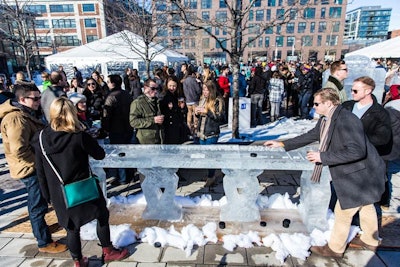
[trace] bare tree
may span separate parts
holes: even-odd
[[[129,45],[130,49],[138,54],[142,58],[145,63],[147,77],[150,77],[150,73],[151,63],[154,58],[165,51],[166,47],[160,45],[155,42],[156,38],[160,35],[160,32],[167,22],[165,15],[160,15],[157,19],[153,19],[152,14],[154,10],[151,1],[141,1],[135,0],[127,1],[119,0],[115,1],[107,0],[105,3],[105,9],[106,19],[109,29],[112,33],[121,32],[120,36],[125,43]],[[127,32],[122,31],[124,30],[128,30],[140,36],[142,40],[140,40]]]
[[[16,0],[12,1],[0,0],[0,19],[4,24],[8,26],[8,29],[0,28],[0,39],[12,43],[20,50],[19,54],[21,54],[25,68],[30,80],[32,78],[30,68],[31,59],[38,50],[36,39],[34,21],[36,15],[29,11],[31,1],[20,1]]]
[[[240,57],[244,54],[245,48],[249,46],[265,33],[265,31],[278,25],[282,25],[286,24],[293,19],[293,13],[301,14],[301,10],[305,9],[308,5],[300,5],[300,0],[294,0],[288,1],[288,5],[274,18],[268,21],[258,21],[255,23],[249,19],[252,8],[257,4],[262,2],[259,0],[224,0],[226,13],[226,16],[215,17],[205,20],[196,14],[190,7],[191,1],[171,0],[167,0],[170,4],[170,12],[175,15],[179,15],[184,24],[188,25],[193,29],[202,31],[214,39],[221,49],[224,52],[229,56],[233,71],[233,105],[232,138],[239,138],[239,95],[238,80],[240,65]],[[216,28],[228,34],[222,38],[214,34],[212,30]]]

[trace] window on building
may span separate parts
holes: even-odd
[[[216,48],[226,48],[226,39],[220,38],[218,38],[219,42],[216,42]]]
[[[172,41],[172,45],[173,49],[182,49],[182,40],[180,39],[175,39],[173,40]]]
[[[314,0],[314,5],[318,5],[319,1],[320,0]]]
[[[332,32],[339,32],[340,30],[340,21],[334,21],[332,24]]]
[[[217,37],[220,33],[220,29],[217,27],[215,27],[215,35],[217,35]]]
[[[315,22],[311,22],[310,25],[310,33],[314,33],[315,31]]]
[[[326,17],[326,8],[321,8],[321,14],[320,18],[323,19]]]
[[[267,0],[267,6],[275,6],[276,0]]]
[[[37,36],[37,42],[39,47],[52,47],[52,41],[50,36]]]
[[[282,36],[277,36],[276,39],[276,46],[279,47],[283,47],[284,41],[284,37]]]
[[[267,27],[265,30],[265,34],[273,34],[273,27]]]
[[[342,5],[343,1],[344,0],[334,0],[334,4],[341,5]]]
[[[161,1],[156,1],[155,4],[155,10],[158,11],[166,11],[167,9],[167,4],[165,2]]]
[[[313,36],[311,36],[305,35],[307,36],[302,36],[301,39],[301,45],[304,46],[312,46],[313,40]]]
[[[185,31],[185,36],[195,36],[196,34],[196,33],[195,29],[190,28],[186,28]]]
[[[263,47],[263,37],[260,37],[258,40],[258,47]]]
[[[332,18],[339,18],[341,17],[342,9],[341,7],[330,7],[329,12],[329,17]]]
[[[248,19],[249,21],[253,21],[254,19],[254,11],[252,10],[249,11],[249,15]]]
[[[296,4],[296,0],[287,0],[287,4],[290,6],[292,6]]]
[[[160,37],[168,37],[168,28],[161,26],[160,28],[160,25],[157,29],[157,36]]]
[[[39,29],[49,28],[49,24],[48,20],[35,20],[35,27]]]
[[[55,28],[63,29],[64,28],[76,28],[76,23],[75,19],[53,19],[52,22],[52,27]]]
[[[264,10],[257,10],[256,13],[256,21],[264,21]]]
[[[317,45],[318,47],[321,46],[322,42],[322,37],[323,36],[319,35],[317,37]]]
[[[283,9],[277,9],[276,12],[276,17],[278,20],[282,20],[284,17],[285,10]]]
[[[255,0],[253,3],[253,7],[260,7],[261,5],[261,0]]]
[[[98,40],[98,36],[96,35],[87,35],[86,38],[87,43],[88,43]]]
[[[295,43],[295,37],[293,36],[288,36],[287,39],[287,47],[293,47]]]
[[[168,39],[164,39],[166,38],[159,40],[159,44],[164,47],[168,47],[169,46],[168,41]]]
[[[50,5],[50,12],[53,13],[71,12],[74,12],[74,9],[72,4],[62,4],[58,5]]]
[[[181,19],[179,15],[180,14],[172,14],[171,21],[173,23],[179,23]]]
[[[289,18],[293,20],[297,19],[297,15],[298,11],[297,9],[291,9],[290,12],[289,16],[291,17]]]
[[[95,10],[95,5],[93,4],[82,4],[82,11],[85,12],[94,12]]]
[[[216,14],[216,20],[219,22],[223,22],[227,21],[227,12],[225,11],[217,11]]]
[[[96,19],[94,18],[90,18],[88,19],[84,19],[84,23],[86,28],[95,28],[97,26]]]
[[[45,5],[29,5],[27,8],[28,11],[32,13],[37,14],[39,15],[47,12],[46,7]]]
[[[81,45],[81,41],[79,40],[77,36],[56,36],[55,39],[56,45],[61,46],[79,46]]]
[[[205,20],[210,20],[210,12],[208,11],[202,11],[202,19]]]
[[[321,0],[321,4],[324,5],[329,5],[329,0]]]
[[[248,44],[249,42],[248,46],[249,48],[253,48],[256,47],[256,41],[254,37],[249,37],[248,40]]]
[[[249,34],[259,34],[260,32],[260,28],[259,24],[249,24],[249,28],[248,30]]]
[[[225,2],[225,0],[219,0],[219,7],[222,8],[226,8],[227,6]]]
[[[212,27],[210,26],[206,26],[208,27],[205,27],[203,34],[204,35],[210,35],[208,34],[212,32]]]
[[[210,48],[210,39],[208,38],[203,38],[202,41],[202,47],[203,49],[207,49]]]
[[[269,47],[270,45],[270,37],[265,37],[265,47]]]
[[[319,32],[321,33],[326,32],[327,23],[325,22],[319,22],[319,26],[318,31]]]
[[[295,23],[291,22],[287,24],[286,27],[286,33],[294,33]]]
[[[298,31],[296,32],[300,33],[304,33],[306,28],[306,22],[299,22],[298,25]]]
[[[191,38],[190,40],[191,44],[191,48],[195,48],[196,46],[196,39],[195,38]]]
[[[278,6],[282,6],[283,4],[283,0],[278,0]]]
[[[212,7],[212,0],[201,0],[201,8],[204,9],[211,9]]]
[[[276,34],[281,34],[282,25],[281,27],[281,25],[277,25],[276,28]]]
[[[269,21],[271,20],[271,11],[272,10],[268,9],[266,11],[266,20]]]
[[[338,43],[338,36],[336,35],[328,35],[326,38],[326,45],[329,46],[336,46]]]
[[[300,0],[300,4],[303,5],[307,5],[309,1],[310,0]]]
[[[190,40],[185,38],[184,41],[184,49],[189,49],[190,47],[189,43],[190,41]]]
[[[306,8],[304,11],[304,18],[309,19],[314,19],[315,17],[315,13],[316,9],[314,8]]]
[[[176,26],[172,28],[172,36],[178,37],[176,36],[181,36],[181,28],[178,26]]]
[[[184,0],[184,5],[190,9],[197,9],[197,0]]]

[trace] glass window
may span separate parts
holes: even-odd
[[[203,32],[203,35],[209,35],[210,32],[211,34],[212,30],[211,26],[207,26],[207,28],[206,26]]]
[[[265,37],[265,47],[269,47],[270,45],[270,37]]]
[[[227,6],[225,2],[225,0],[219,0],[219,7],[222,8],[226,8]]]
[[[212,0],[201,0],[201,8],[204,9],[208,9],[212,8]]]
[[[87,43],[88,43],[98,40],[98,36],[96,35],[87,35],[86,38]]]
[[[95,18],[91,18],[89,19],[85,19],[84,22],[86,28],[95,28],[97,25],[96,20]]]
[[[256,13],[256,21],[263,21],[264,19],[264,10],[257,10]]]
[[[300,0],[300,4],[303,5],[309,4],[308,3],[308,1],[310,0]]]
[[[172,41],[172,45],[173,49],[182,49],[182,40],[180,39],[175,39],[173,40]]]
[[[293,36],[288,36],[287,39],[287,47],[291,47],[294,46],[295,42],[295,37]]]
[[[82,4],[82,11],[85,12],[93,12],[95,11],[95,7],[94,4]]]
[[[188,39],[184,39],[184,48],[186,49],[190,48],[189,43],[190,40]]]
[[[53,28],[76,28],[76,23],[75,19],[53,19],[52,22]]]
[[[276,30],[276,34],[281,34],[282,25],[281,27],[281,25],[277,25]]]
[[[216,14],[216,20],[219,22],[223,22],[227,21],[227,12],[225,11],[217,11]]]
[[[295,23],[291,22],[287,24],[286,27],[286,33],[294,33],[294,31]]]
[[[266,11],[266,20],[269,21],[271,20],[271,11],[272,10],[268,9]]]
[[[276,17],[278,20],[282,20],[284,17],[285,10],[283,9],[277,9],[276,12]]]
[[[197,0],[184,0],[184,5],[190,9],[197,9]]]
[[[313,8],[306,8],[304,11],[304,18],[309,19],[314,19],[315,17],[315,10],[317,9]]]
[[[196,47],[196,39],[194,38],[192,38],[190,39],[191,43],[191,48],[192,48]]]
[[[50,36],[37,36],[37,42],[39,47],[52,47],[52,41]]]
[[[284,41],[284,37],[282,36],[277,36],[276,39],[276,46],[279,47],[283,47]]]
[[[327,22],[319,22],[319,26],[318,31],[319,32],[321,33],[326,31],[327,24],[325,23]]]
[[[256,47],[255,41],[257,41],[253,38],[255,37],[249,37],[248,40],[249,43],[248,46],[250,48]]]
[[[260,26],[257,24],[249,24],[248,32],[251,34],[259,34],[260,32]]]
[[[297,9],[291,9],[290,12],[290,19],[297,19],[297,11],[298,13]]]
[[[258,47],[263,47],[263,39],[261,36],[258,40]]]
[[[329,5],[329,0],[321,0],[321,4],[325,5]]]
[[[339,18],[341,17],[342,9],[341,7],[330,7],[329,12],[329,17],[332,18]]]
[[[48,28],[49,28],[49,24],[48,20],[35,20],[35,27],[39,29]]]
[[[295,5],[296,4],[296,0],[287,0],[288,5],[291,6]]]
[[[50,5],[50,12],[53,13],[70,12],[74,12],[74,9],[72,4],[62,4],[58,5]]]
[[[28,11],[33,13],[36,14],[42,14],[47,12],[46,7],[45,5],[29,5],[27,8]]]
[[[215,35],[219,35],[220,33],[220,29],[217,27],[215,27]]]
[[[155,4],[155,10],[158,11],[165,11],[167,10],[167,6],[166,3],[159,1],[158,0]]]
[[[249,19],[247,20],[252,21],[254,20],[254,12],[255,11],[251,10],[249,12]]]
[[[283,0],[278,0],[278,6],[282,6],[283,4]]]
[[[319,35],[317,37],[317,46],[321,46],[322,42],[322,37],[323,36]]]
[[[61,46],[79,46],[81,45],[81,41],[79,40],[77,36],[56,36],[55,39],[56,45]]]
[[[332,32],[339,32],[340,30],[340,21],[334,21],[332,24]]]
[[[326,8],[321,8],[321,17],[319,18],[323,18],[321,19],[325,18],[326,14]]]
[[[267,27],[265,30],[265,34],[273,34],[273,27]]]
[[[326,38],[326,45],[329,46],[336,46],[338,42],[338,36],[336,35],[328,35]]]
[[[311,22],[310,25],[310,33],[314,33],[315,31],[315,22]]]
[[[307,36],[302,36],[301,39],[301,45],[304,46],[312,46],[313,40],[313,36],[309,36],[305,35]]]
[[[253,4],[254,7],[260,7],[261,5],[261,0],[255,0]]]
[[[334,0],[334,4],[342,5],[343,1],[344,0]]]
[[[207,20],[211,19],[210,18],[210,12],[208,11],[202,11],[202,19]]]
[[[203,39],[202,40],[202,48],[205,49],[210,48],[210,40],[209,38],[205,38]]]
[[[173,27],[172,30],[172,36],[180,36],[180,34],[181,28],[177,26],[175,27]]]
[[[221,44],[218,42],[216,42],[216,48],[226,48],[226,39],[218,38],[218,39],[221,43]]]
[[[161,26],[162,27],[158,27],[157,32],[157,36],[160,37],[167,37],[168,35],[168,28]]]
[[[299,22],[298,25],[298,33],[304,33],[306,28],[306,22]]]
[[[273,0],[267,0],[267,6],[275,6],[275,2],[277,1]]]

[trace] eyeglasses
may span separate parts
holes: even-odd
[[[149,86],[150,89],[153,90],[153,91],[158,89],[158,87],[155,87]]]
[[[321,103],[314,102],[313,105],[317,107],[321,104]]]
[[[88,86],[95,85],[95,83],[87,83]]]
[[[343,70],[347,72],[349,70],[346,68],[342,69],[339,70]]]
[[[351,92],[355,94],[359,93],[358,92],[358,90],[353,90],[352,88]]]
[[[26,98],[33,100],[35,102],[39,101],[41,98],[42,97],[23,97]]]

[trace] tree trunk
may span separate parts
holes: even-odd
[[[232,138],[239,139],[239,85],[238,81],[239,77],[240,65],[238,58],[240,58],[238,56],[234,56],[231,58],[233,70],[233,86],[233,90],[232,113],[233,111],[232,122]]]

